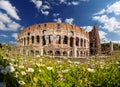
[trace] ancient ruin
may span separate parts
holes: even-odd
[[[51,23],[46,23],[38,24],[31,26],[28,27],[24,29],[19,33],[17,41],[17,48],[20,54],[29,55],[46,55],[58,57],[62,57],[63,56],[71,58],[71,57],[78,58],[87,57],[92,54],[99,54],[101,53],[100,40],[97,27],[96,25],[94,26],[92,31],[91,32],[87,32],[83,29],[78,26],[73,25],[69,24],[62,23],[50,22]],[[96,51],[95,52],[95,53],[92,52]]]

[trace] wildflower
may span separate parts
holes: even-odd
[[[66,69],[61,71],[64,73],[67,73],[69,70],[70,69]]]
[[[72,63],[72,61],[70,60],[67,61],[70,63]]]
[[[41,65],[38,63],[35,64],[39,67]]]
[[[42,59],[40,59],[40,62],[42,62]]]
[[[37,82],[37,78],[35,76],[33,79],[34,82]]]
[[[80,62],[76,62],[78,61],[74,62],[76,64],[80,64]]]
[[[36,57],[40,57],[40,55],[36,55]]]
[[[119,61],[115,61],[117,62],[115,63],[119,65],[120,63]]]
[[[64,81],[65,79],[64,78],[60,78],[60,81]]]
[[[85,71],[86,70],[85,67],[82,67],[82,70]]]
[[[13,66],[13,64],[11,63],[8,64],[11,66]]]
[[[21,80],[22,81],[18,81],[19,84],[21,85],[25,85],[25,82]]]
[[[34,72],[34,69],[32,68],[27,68],[29,69],[25,71],[27,72],[31,72],[30,73]]]
[[[42,83],[45,87],[47,83],[46,82],[46,81],[43,81]]]
[[[96,71],[94,69],[88,68],[88,70],[87,68],[88,72],[94,73]]]
[[[24,66],[20,66],[17,68],[22,68],[20,69],[24,68]]]
[[[64,76],[61,74],[57,75],[61,78]]]
[[[15,70],[13,66],[8,66],[4,69],[8,72],[14,72]]]
[[[54,68],[52,67],[47,67],[48,70],[52,70]]]
[[[80,84],[82,84],[83,80],[79,80]]]
[[[26,74],[26,72],[25,71],[21,71],[21,73],[24,77]]]
[[[40,72],[41,72],[41,70],[37,70]]]
[[[59,63],[62,61],[57,61]]]
[[[120,68],[120,66],[117,67]]]

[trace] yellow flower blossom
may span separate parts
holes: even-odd
[[[83,82],[83,80],[81,79],[79,81],[81,85]]]
[[[37,82],[37,78],[35,76],[33,79],[34,82]]]

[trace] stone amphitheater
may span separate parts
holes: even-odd
[[[28,27],[24,29],[19,33],[17,41],[17,50],[18,50],[20,54],[27,55],[32,55],[30,56],[39,55],[47,55],[57,57],[67,57],[71,58],[72,57],[77,58],[88,57],[89,55],[96,54],[100,54],[101,49],[100,44],[100,40],[97,27],[96,25],[94,26],[91,32],[87,32],[83,29],[78,26],[69,24],[62,23],[50,22],[51,23],[46,23],[38,24],[31,26]]]

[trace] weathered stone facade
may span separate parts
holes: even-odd
[[[20,53],[20,54],[33,55],[42,55],[59,56],[73,57],[78,58],[85,57],[89,56],[90,49],[90,45],[89,32],[85,32],[84,29],[81,28],[77,26],[68,24],[61,23],[57,23],[53,22],[54,23],[49,22],[51,23],[44,23],[31,26],[24,29],[19,33],[17,41],[17,46]]]

